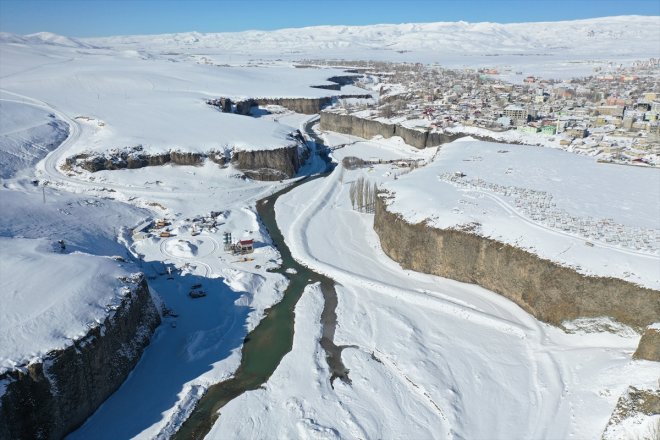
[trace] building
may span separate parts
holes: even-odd
[[[523,124],[523,123],[527,122],[528,116],[528,110],[520,106],[514,105],[509,105],[503,109],[502,115],[511,119],[517,125]]]
[[[658,93],[654,92],[646,92],[642,95],[646,101],[655,101],[659,97]]]
[[[633,124],[635,120],[633,116],[627,116],[623,118],[622,127],[626,130],[632,130],[633,126]]]
[[[517,130],[523,132],[523,133],[534,134],[538,132],[538,128],[530,125],[520,125],[522,126],[518,126]]]
[[[653,142],[657,142],[660,141],[660,123],[656,122],[652,122],[647,126],[649,140]]]
[[[241,240],[236,244],[235,249],[237,253],[245,254],[248,253],[252,253],[254,249],[254,240],[250,239],[248,240]]]
[[[544,125],[541,129],[541,133],[544,135],[552,136],[555,135],[557,130],[555,125]]]
[[[603,115],[615,116],[622,117],[624,112],[624,108],[623,106],[613,105],[604,105],[606,106],[601,106],[597,107],[598,114]]]
[[[576,127],[571,127],[566,129],[565,132],[568,136],[570,136],[574,138],[582,138],[587,137],[587,129],[584,127],[578,126],[574,126]]]

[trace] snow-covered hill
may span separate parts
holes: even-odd
[[[0,100],[0,178],[9,178],[33,165],[50,151],[58,146],[68,135],[68,125],[44,109],[13,101]]]
[[[45,190],[22,179],[9,179],[0,190],[0,297],[13,307],[0,308],[0,368],[9,368],[62,344],[103,315],[115,298],[116,276],[142,269],[171,312],[131,377],[72,438],[151,438],[165,436],[178,427],[209,384],[229,378],[239,365],[241,343],[285,289],[285,277],[269,270],[279,258],[255,212],[254,203],[281,185],[237,179],[233,170],[208,162],[200,167],[170,166],[64,175],[56,166],[71,155],[140,145],[152,153],[176,148],[196,152],[233,147],[277,148],[287,141],[285,135],[309,120],[299,115],[275,114],[254,118],[219,112],[204,101],[219,97],[320,97],[332,92],[313,88],[341,69],[293,69],[293,61],[305,58],[371,59],[439,63],[446,66],[477,66],[507,63],[528,74],[573,75],[592,71],[595,64],[660,56],[660,17],[613,17],[557,23],[431,23],[355,27],[337,26],[214,34],[189,33],[148,36],[125,36],[78,40],[45,33],[22,36],[0,33],[0,151],[9,151],[29,134],[32,144],[49,138],[49,119],[64,121],[70,134],[37,168]],[[357,213],[350,207],[349,181],[363,175],[382,184],[402,172],[382,166],[339,173],[305,183],[278,201],[277,220],[295,257],[339,281],[336,343],[350,347],[343,354],[355,386],[332,388],[322,351],[317,346],[321,308],[318,290],[310,289],[297,309],[294,348],[264,388],[246,393],[227,406],[213,432],[226,437],[406,437],[450,433],[458,438],[593,438],[599,435],[620,393],[633,382],[649,384],[658,377],[653,364],[629,360],[639,337],[635,334],[568,335],[540,323],[508,300],[478,287],[403,270],[382,253],[370,215]],[[539,191],[557,189],[557,199],[569,213],[587,211],[577,202],[588,200],[591,214],[646,228],[658,211],[647,197],[630,197],[620,188],[603,187],[627,201],[619,206],[599,206],[600,199],[580,197],[595,184],[591,180],[576,188],[545,171]],[[432,158],[433,149],[416,150],[391,140],[365,143],[339,137],[333,155],[340,161],[346,154],[368,158]],[[173,238],[138,234],[127,250],[140,261],[121,263],[107,256],[126,255],[127,249],[115,239],[122,228],[135,225],[148,214],[111,198],[150,208],[150,217],[171,219]],[[219,236],[225,231],[259,244],[251,260],[238,260],[223,251]],[[191,299],[186,292],[198,282],[210,293],[205,299]],[[586,173],[582,162],[565,167],[557,161],[562,172]],[[459,157],[443,171],[470,171]],[[438,188],[438,170],[429,165],[429,188]],[[506,184],[508,164],[492,180]],[[66,240],[66,253],[51,247],[60,239]],[[206,212],[223,212],[211,226]],[[105,296],[89,294],[92,288],[106,287]],[[649,179],[632,179],[641,188],[650,187]],[[81,268],[97,276],[82,278]],[[48,305],[39,294],[51,292]],[[178,269],[171,278],[165,267]],[[396,185],[415,178],[413,172]],[[31,323],[42,332],[29,333]],[[41,309],[47,315],[31,319]]]
[[[43,44],[75,48],[94,48],[95,46],[88,44],[76,39],[48,32],[40,32],[22,36],[4,32],[0,32],[0,43],[26,44],[30,44],[34,45]]]
[[[146,36],[125,36],[83,40],[91,44],[107,46],[146,46],[163,49],[219,49],[230,52],[248,52],[256,54],[272,53],[277,50],[284,56],[291,54],[320,57],[320,49],[325,57],[342,55],[375,59],[410,59],[412,51],[419,62],[420,54],[428,61],[441,61],[444,55],[529,55],[562,56],[579,54],[593,56],[659,56],[660,17],[634,16],[622,16],[570,21],[504,24],[485,22],[481,23],[447,22],[412,24],[389,24],[362,26],[321,26],[269,31],[249,31],[234,33],[201,33],[195,32]]]

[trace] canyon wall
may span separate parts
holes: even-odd
[[[462,134],[448,134],[436,132],[426,129],[425,130],[405,127],[398,124],[389,123],[363,118],[348,114],[343,114],[329,111],[325,111],[320,113],[320,126],[321,130],[325,130],[352,135],[368,139],[378,135],[384,138],[389,138],[393,136],[400,136],[406,144],[420,149],[430,147],[436,146],[453,141],[466,135]]]
[[[226,113],[233,112],[242,115],[249,115],[252,108],[258,106],[277,105],[298,113],[305,114],[314,114],[318,113],[325,107],[331,105],[334,99],[356,98],[367,99],[373,97],[368,94],[346,94],[336,96],[313,98],[252,98],[241,100],[233,101],[229,98],[221,98],[206,100],[207,104],[217,107],[221,111]],[[338,90],[341,86],[338,84],[326,85],[312,86],[316,88],[334,90]]]
[[[250,178],[258,180],[273,181],[287,179],[293,177],[309,155],[309,150],[305,148],[306,153],[300,154],[298,145],[271,150],[239,151],[234,151],[232,158],[232,164]]]
[[[212,151],[205,153],[199,153],[174,151],[152,154],[148,154],[134,148],[95,154],[84,153],[73,156],[66,159],[66,166],[70,168],[79,167],[91,172],[106,170],[133,169],[149,166],[157,166],[171,163],[181,165],[202,165],[206,158],[220,165],[226,165],[230,160],[223,152]],[[290,134],[291,145],[283,148],[248,151],[233,151],[231,157],[231,163],[239,170],[252,179],[269,181],[287,179],[293,177],[301,166],[309,156],[309,150],[301,133],[297,131]]]
[[[503,295],[540,320],[560,327],[563,321],[584,317],[608,316],[639,331],[660,318],[660,292],[635,285],[620,279],[584,275],[516,247],[464,231],[432,228],[422,223],[412,224],[388,210],[382,194],[377,198],[374,225],[384,252],[404,268],[478,285]]]
[[[643,334],[638,346],[633,356],[633,359],[641,359],[660,362],[660,329],[649,327]]]
[[[160,166],[169,163],[180,165],[201,165],[206,158],[221,165],[225,164],[227,160],[222,152],[211,151],[207,153],[200,153],[176,151],[168,151],[160,153],[151,154],[142,152],[137,146],[130,149],[126,149],[102,154],[93,154],[83,153],[66,158],[66,164],[70,167],[78,166],[90,172],[95,172],[104,170],[135,169],[150,166]]]
[[[139,360],[155,329],[160,323],[160,316],[152,300],[144,276],[128,281],[129,289],[116,310],[112,311],[101,325],[91,329],[86,336],[75,341],[67,348],[50,352],[41,362],[29,364],[23,372],[16,370],[0,375],[0,382],[7,382],[6,391],[0,398],[0,440],[33,439],[60,439],[78,427],[122,384]]]

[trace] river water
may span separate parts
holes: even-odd
[[[348,372],[341,360],[341,352],[344,347],[335,345],[334,340],[336,317],[337,294],[332,280],[307,268],[294,260],[277,224],[274,207],[277,199],[295,188],[316,178],[326,177],[333,167],[329,163],[325,173],[314,177],[307,177],[280,191],[257,202],[257,211],[273,242],[281,255],[282,265],[274,271],[287,277],[290,281],[281,301],[267,310],[263,319],[245,338],[242,350],[241,363],[232,378],[209,387],[187,419],[173,438],[178,439],[201,439],[205,437],[219,416],[218,411],[231,400],[250,390],[259,389],[270,377],[284,356],[292,349],[294,330],[295,307],[307,284],[320,283],[325,303],[321,318],[322,334],[320,344],[326,353],[326,358],[331,371],[331,384],[337,377],[349,384]],[[323,154],[323,143],[307,126],[306,130],[313,139],[312,145],[316,154]],[[287,269],[295,269],[295,274],[286,272]]]

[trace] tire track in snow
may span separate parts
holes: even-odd
[[[413,381],[410,378],[398,365],[383,352],[375,348],[371,355],[375,360],[385,367],[391,372],[393,376],[398,378],[400,382],[404,384],[412,394],[418,395],[418,400],[422,401],[424,405],[430,408],[432,412],[436,413],[444,423],[441,425],[445,428],[443,437],[449,439],[453,439],[451,424],[441,408],[424,388]],[[377,357],[375,353],[379,353]],[[365,352],[363,349],[359,349]]]
[[[530,388],[535,400],[534,420],[553,420],[561,406],[562,396],[551,396],[552,400],[545,398],[546,394],[543,389],[559,386],[565,391],[562,373],[554,356],[543,349],[546,337],[542,324],[525,312],[510,313],[515,321],[490,313],[485,312],[469,305],[443,298],[428,290],[420,291],[410,290],[374,279],[316,258],[309,244],[309,225],[314,216],[323,215],[323,207],[333,199],[337,201],[338,172],[332,172],[314,193],[314,197],[305,202],[298,214],[288,227],[285,237],[295,259],[299,262],[333,279],[340,284],[366,287],[402,300],[429,307],[496,330],[516,337],[525,341],[525,361],[532,369]],[[550,427],[546,424],[533,423],[529,427],[534,437],[542,438]],[[510,301],[501,297],[487,300],[494,306],[495,311],[507,312],[499,303],[506,304],[509,309],[515,305]],[[543,387],[539,381],[541,374],[546,382]]]
[[[329,201],[332,196],[332,187],[336,187],[337,179],[333,177],[338,174],[334,172],[326,178],[318,193],[318,197],[307,204],[289,227],[286,235],[293,255],[299,263],[312,268],[342,284],[358,284],[403,300],[407,300],[443,311],[443,312],[461,316],[465,319],[475,321],[503,332],[514,334],[523,339],[525,326],[468,306],[460,305],[433,295],[430,291],[424,292],[410,290],[391,284],[386,283],[317,259],[310,248],[307,230],[314,213],[318,214],[322,210],[321,207]],[[304,259],[295,255],[294,249],[303,251]]]

